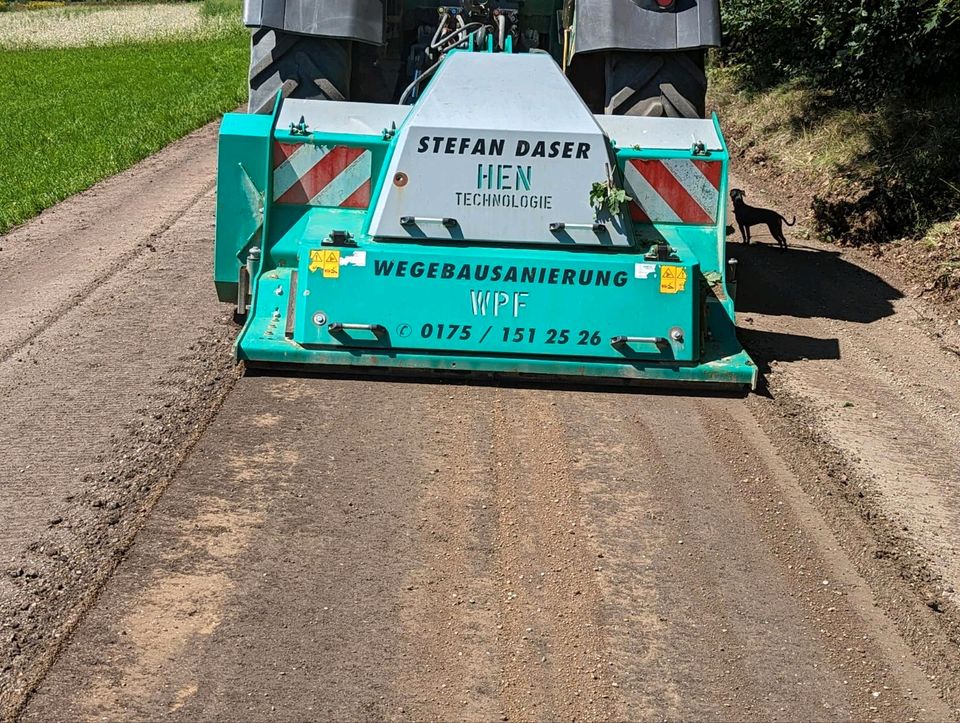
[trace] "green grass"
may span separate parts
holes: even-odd
[[[0,233],[70,195],[128,167],[239,104],[245,99],[249,35],[240,27],[214,38],[136,43],[115,46],[25,50],[0,52],[0,76],[5,84],[0,103]]]
[[[201,8],[201,14],[205,17],[211,17],[228,16],[241,17],[243,4],[241,0],[203,0]]]

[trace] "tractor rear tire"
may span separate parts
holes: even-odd
[[[349,100],[353,41],[300,35],[267,28],[257,28],[252,32],[249,80],[249,95],[248,112],[253,113],[271,113],[277,93],[281,88],[284,97],[328,100]]]
[[[619,51],[605,53],[605,79],[606,97],[604,113],[614,115],[657,116],[704,118],[707,84],[704,66],[704,50],[651,53]]]

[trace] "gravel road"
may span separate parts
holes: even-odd
[[[5,716],[33,720],[559,719],[949,720],[960,717],[960,630],[956,604],[960,366],[950,351],[953,318],[905,295],[862,260],[813,244],[781,256],[762,246],[740,250],[743,338],[766,372],[768,385],[750,398],[238,375],[230,360],[229,310],[216,303],[209,277],[214,133],[209,126],[134,169],[44,214],[0,241],[0,299],[12,312],[0,332],[0,395],[13,413],[0,418],[0,441],[6,450],[2,494],[0,703]]]
[[[0,339],[0,442],[3,453],[0,494],[0,625],[4,637],[0,652],[0,711],[15,711],[57,650],[64,635],[94,595],[201,429],[237,376],[230,361],[231,317],[210,292],[209,259],[212,240],[216,126],[212,124],[132,169],[69,200],[0,239],[0,305],[4,310]]]

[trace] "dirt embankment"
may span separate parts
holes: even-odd
[[[945,313],[960,317],[960,217],[933,225],[922,235],[899,237],[882,232],[880,218],[890,210],[872,207],[870,196],[852,190],[846,192],[835,191],[833,215],[837,217],[835,222],[857,227],[856,246],[839,247],[858,263],[889,279],[912,295],[945,307]],[[802,163],[788,164],[764,143],[776,146],[777,138],[765,138],[763,131],[751,128],[749,123],[739,122],[735,108],[724,117],[733,163],[750,186],[766,191],[760,197],[746,198],[751,205],[775,205],[787,218],[798,217],[802,226],[793,234],[808,240],[817,238],[817,229],[824,227],[822,197],[836,180],[828,171],[805,168]],[[795,147],[792,152],[810,154],[830,151],[813,146],[810,150]],[[837,230],[834,235],[843,242],[845,236]],[[844,192],[852,197],[847,200],[840,199]]]

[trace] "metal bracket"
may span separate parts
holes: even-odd
[[[291,121],[289,129],[290,134],[296,136],[307,136],[312,134],[312,131],[310,131],[303,115],[302,115],[299,121],[299,123],[295,124]]]
[[[343,230],[332,230],[328,236],[321,241],[321,245],[332,246],[357,246],[356,242],[353,236],[350,232]]]
[[[691,150],[692,155],[697,156],[709,156],[710,152],[706,148],[704,142],[697,140],[695,140],[692,145]]]
[[[652,246],[645,256],[645,260],[668,261],[680,261],[675,249],[665,242],[661,242]]]

